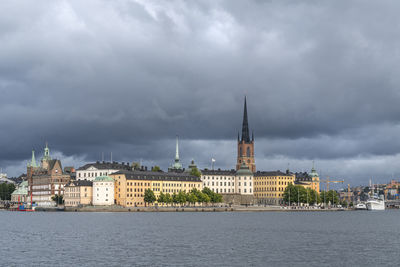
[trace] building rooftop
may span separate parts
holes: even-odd
[[[91,186],[93,185],[92,181],[84,180],[77,180],[75,181],[70,181],[66,186],[66,187],[69,186]]]
[[[253,175],[253,174],[252,170],[251,172],[248,166],[243,162],[241,166],[240,165],[240,169],[235,173],[238,175],[244,176],[249,175]]]
[[[296,171],[295,175],[296,177],[296,181],[312,181],[312,180],[313,176],[312,178],[307,172],[301,172],[297,173]]]
[[[124,162],[120,163],[116,162],[104,162],[106,161],[101,162],[97,161],[98,162],[87,164],[77,169],[78,170],[86,170],[91,167],[93,166],[95,168],[101,170],[109,169],[118,170],[130,170],[133,168],[127,163],[125,164]]]
[[[254,173],[255,178],[256,177],[269,176],[293,176],[293,174],[292,173],[288,173],[282,172],[278,170],[276,171],[258,171]]]
[[[201,182],[201,179],[199,177],[193,176],[187,173],[165,172],[140,171],[130,171],[122,170],[112,174],[109,174],[113,176],[120,174],[124,174],[128,180],[159,180],[180,181],[188,181]]]
[[[28,181],[23,181],[18,187],[12,194],[13,195],[27,195],[28,193]]]
[[[201,170],[201,174],[204,175],[235,175],[236,171],[234,169],[230,170],[220,170],[222,169],[213,170],[203,169],[205,170]]]
[[[99,176],[95,178],[94,182],[112,182],[115,180],[109,176]]]

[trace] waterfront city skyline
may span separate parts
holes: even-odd
[[[294,171],[310,171],[313,160],[321,176],[338,177],[353,185],[368,184],[369,179],[382,183],[400,177],[400,144],[397,140],[399,129],[399,90],[397,45],[399,41],[392,27],[399,19],[392,6],[384,3],[359,6],[357,1],[342,3],[299,3],[210,1],[199,3],[137,1],[117,3],[72,1],[68,2],[23,3],[27,8],[21,9],[18,3],[0,3],[0,96],[0,167],[12,177],[24,173],[33,147],[39,154],[48,141],[53,157],[61,159],[64,166],[72,165],[76,167],[105,158],[108,162],[112,151],[114,160],[121,162],[141,161],[148,166],[160,165],[166,171],[173,161],[175,153],[175,136],[179,135],[181,161],[186,168],[193,158],[200,168],[209,168],[214,157],[216,168],[232,169],[236,166],[237,132],[241,130],[244,95],[248,98],[249,128],[255,133],[255,160],[258,170],[284,170],[289,166]],[[381,22],[370,27],[371,17]]]

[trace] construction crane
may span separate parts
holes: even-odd
[[[350,188],[350,184],[348,184],[348,206],[350,204],[351,200],[351,196],[350,192],[351,192]]]
[[[335,181],[331,180],[330,181],[328,176],[326,180],[322,180],[319,182],[325,183],[327,184],[326,189],[327,187],[327,191],[329,191],[329,184],[332,183],[344,183],[344,180]]]

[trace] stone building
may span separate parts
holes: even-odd
[[[96,177],[101,176],[106,176],[119,171],[122,170],[131,170],[132,168],[129,163],[121,162],[123,163],[113,162],[109,162],[101,161],[103,162],[96,161],[98,162],[87,164],[81,167],[76,170],[76,179],[79,180],[84,180],[93,181]]]
[[[28,197],[28,181],[24,181],[19,184],[16,189],[11,195],[11,201],[14,202],[20,202],[22,203],[30,201],[30,200]]]
[[[289,184],[294,184],[295,179],[295,175],[288,171],[284,173],[280,171],[257,171],[254,175],[254,195],[256,204],[261,204],[276,205],[283,204],[283,194]]]
[[[106,206],[113,205],[114,203],[114,199],[115,185],[114,180],[112,177],[108,176],[99,176],[94,179],[93,184],[93,202],[92,200],[93,205],[99,205]]]
[[[236,170],[240,170],[242,163],[244,163],[249,167],[250,171],[255,172],[256,170],[255,160],[254,155],[254,134],[252,134],[252,137],[250,141],[250,139],[247,110],[247,101],[245,97],[244,106],[244,110],[242,128],[242,134],[241,139],[238,132],[237,149],[238,149],[237,154],[237,159]]]
[[[37,164],[35,158],[35,153],[36,152],[32,151],[32,158],[30,162],[27,167],[28,195],[31,196],[32,202],[37,204],[39,206],[54,206],[57,204],[51,199],[56,195],[64,195],[64,185],[70,181],[70,176],[64,173],[62,168],[61,161],[56,159],[51,159],[49,149],[47,143],[46,145],[43,158],[42,157],[40,166]]]
[[[235,182],[236,176],[236,171],[234,170],[223,170],[220,169],[216,170],[202,170],[201,173],[201,180],[203,183],[203,188],[207,187],[216,193],[231,193],[229,194],[237,193],[235,189],[236,189]]]
[[[313,164],[312,168],[310,173],[304,172],[296,172],[295,175],[296,178],[294,184],[303,186],[303,187],[312,189],[318,192],[319,194],[320,190],[320,182],[319,175],[316,171]]]
[[[253,204],[253,199],[254,175],[243,161],[241,167],[238,171],[232,170],[201,170],[201,180],[203,184],[203,188],[206,187],[210,188],[213,192],[221,194],[225,203],[242,205],[245,204]]]
[[[162,172],[140,171],[120,171],[110,175],[115,181],[115,196],[116,204],[126,207],[138,207],[145,206],[144,197],[144,193],[146,189],[152,189],[157,199],[161,192],[172,195],[173,193],[177,194],[181,191],[188,193],[194,188],[201,190],[203,189],[200,178],[183,172],[179,173],[175,172]]]
[[[78,180],[74,181],[71,181],[67,184],[65,186],[64,201],[64,205],[67,206],[71,206],[90,205],[92,204],[93,194],[93,183],[92,181],[82,180]]]

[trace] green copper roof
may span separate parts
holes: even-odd
[[[28,181],[23,181],[18,187],[12,194],[13,195],[27,195],[28,193]]]
[[[113,182],[114,180],[114,179],[108,176],[98,176],[100,177],[96,177],[94,181],[97,182],[103,181],[104,182]]]
[[[35,152],[36,151],[32,150],[32,155],[31,162],[28,163],[28,167],[35,167],[36,169],[37,165],[35,157]]]
[[[178,136],[176,138],[176,152],[175,161],[173,165],[172,164],[171,169],[178,170],[182,170],[182,164],[180,162],[179,155],[179,151]]]
[[[319,175],[316,171],[314,167],[314,161],[313,164],[310,174],[311,177],[319,177]]]
[[[46,141],[46,146],[44,150],[44,155],[42,160],[46,160],[47,161],[51,160],[50,153],[47,142]]]
[[[253,174],[250,170],[248,166],[243,162],[240,168],[236,173],[236,175],[245,176],[253,175]]]

